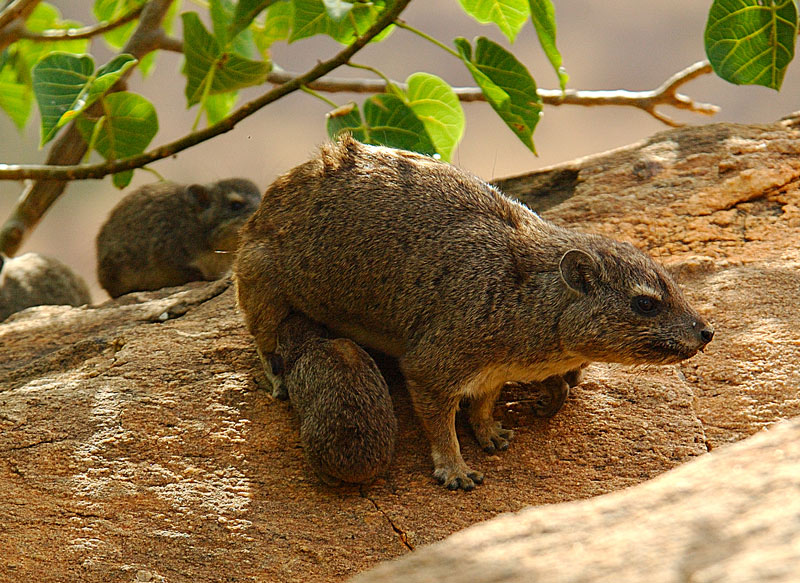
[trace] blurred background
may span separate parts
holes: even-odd
[[[652,90],[676,72],[705,57],[702,38],[710,0],[675,0],[668,2],[633,0],[553,0],[558,26],[558,44],[570,79],[569,88],[588,90],[613,89]],[[534,135],[539,157],[529,152],[486,103],[463,104],[467,120],[466,132],[452,162],[487,180],[518,174],[634,142],[669,128],[638,109],[626,107],[547,107]],[[227,133],[151,166],[167,179],[179,182],[207,182],[233,176],[249,177],[263,189],[278,175],[308,158],[326,138],[324,115],[331,107],[299,91],[261,110]],[[137,171],[130,187],[123,192],[112,187],[110,178],[71,183],[19,252],[34,251],[59,258],[81,274],[89,283],[95,303],[108,298],[96,281],[94,239],[109,210],[132,188],[156,179],[149,172]],[[760,87],[736,87],[710,75],[694,80],[679,90],[697,100],[715,103],[723,109],[713,118],[667,109],[663,113],[693,125],[717,122],[769,123],[799,108],[800,63],[791,64],[780,93]],[[414,71],[435,73],[453,85],[474,85],[464,66],[447,53],[403,30],[396,30],[385,42],[371,45],[356,55],[356,62],[376,66],[392,79],[402,81]],[[144,80],[138,72],[130,79],[130,90],[141,93],[156,104],[161,129],[150,146],[166,143],[189,133],[197,109],[186,110],[181,54],[161,52],[154,73]],[[457,0],[415,0],[402,16],[408,23],[450,45],[453,37],[485,35],[509,48],[507,41],[494,25],[479,25],[463,13]],[[0,163],[42,163],[47,152],[38,150],[39,121],[33,118],[22,134],[0,113]],[[273,46],[273,59],[286,70],[303,71],[338,51],[341,46],[326,37]],[[528,68],[540,88],[557,88],[557,79],[539,46],[532,24],[528,23],[510,49]],[[93,0],[49,0],[61,10],[62,16],[90,24]],[[21,183],[0,181],[0,220],[5,221],[21,191]],[[111,54],[99,38],[92,47],[97,66],[106,62]],[[362,102],[365,95],[329,94],[335,103]],[[241,92],[238,105],[254,98],[264,91],[257,88]],[[335,76],[363,77],[366,72],[340,67]],[[186,1],[182,10],[205,11]]]

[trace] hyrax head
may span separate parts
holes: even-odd
[[[235,251],[238,243],[238,232],[246,220],[253,214],[260,204],[261,196],[259,189],[253,182],[245,179],[234,178],[203,185],[193,184],[186,186],[184,195],[206,229],[214,248],[221,251]]]
[[[581,247],[568,250],[561,257],[559,271],[561,282],[572,296],[572,301],[558,322],[565,348],[591,360],[629,364],[666,364],[679,362],[701,351],[713,338],[714,328],[690,306],[671,276],[648,256],[631,245],[596,236],[589,236]]]

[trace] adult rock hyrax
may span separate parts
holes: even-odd
[[[396,419],[387,386],[373,359],[353,341],[344,338],[328,339],[326,330],[299,313],[292,313],[280,323],[277,332],[278,342],[277,351],[284,367],[283,376],[290,401],[300,420],[300,438],[308,462],[323,481],[330,485],[337,485],[342,482],[367,483],[386,471],[393,456],[396,431]]]
[[[238,241],[238,232],[244,222],[258,207],[260,193],[256,185],[249,180],[234,178],[204,185],[198,184],[184,185],[166,181],[144,185],[124,197],[114,208],[97,236],[97,269],[99,282],[112,298],[134,291],[150,290],[179,285],[192,281],[217,279],[229,272]]]
[[[503,383],[539,381],[571,373],[591,361],[627,363],[676,363],[693,355],[712,339],[713,329],[688,303],[666,270],[630,244],[555,226],[477,178],[450,165],[413,153],[382,147],[365,146],[347,137],[322,147],[319,155],[278,178],[268,189],[258,210],[244,226],[235,269],[239,305],[265,363],[275,350],[277,326],[290,310],[301,312],[340,335],[398,357],[413,403],[430,441],[436,478],[450,489],[472,489],[484,476],[468,467],[462,459],[453,422],[460,399],[470,398],[469,420],[479,444],[489,452],[506,449],[511,434],[492,418],[492,408]]]
[[[66,265],[54,258],[33,253],[27,253],[11,259],[0,254],[0,321],[4,320],[10,315],[29,307],[41,305],[64,305],[79,306],[88,304],[91,300],[86,283]]]

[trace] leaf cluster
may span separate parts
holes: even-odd
[[[67,124],[74,122],[88,147],[110,162],[144,153],[159,130],[156,108],[145,96],[123,90],[119,83],[136,67],[146,76],[154,67],[157,49],[136,60],[123,49],[137,25],[136,17],[147,0],[96,0],[92,11],[99,22],[109,25],[102,31],[105,42],[120,53],[99,67],[87,53],[89,40],[73,34],[82,24],[63,19],[56,7],[40,1],[24,21],[25,32],[0,52],[0,107],[20,129],[28,122],[34,101],[40,110],[42,147],[55,138]],[[351,45],[397,3],[393,0],[208,0],[207,8],[194,6],[180,15],[183,34],[177,41],[185,56],[182,71],[187,108],[198,108],[193,132],[204,119],[210,127],[225,123],[236,107],[240,89],[269,83],[271,74],[281,68],[272,60],[271,47],[278,42],[294,43],[316,35],[326,35],[345,46]],[[331,106],[325,122],[330,137],[346,131],[364,142],[406,148],[450,160],[465,130],[465,116],[458,97],[447,81],[427,72],[416,72],[399,85],[377,70],[362,66],[385,81],[387,89],[360,102],[337,103],[307,88]],[[705,33],[706,51],[717,74],[735,83],[757,83],[778,89],[792,56],[797,32],[797,9],[793,0],[713,0]],[[439,46],[464,66],[491,107],[525,146],[535,153],[533,135],[542,112],[542,102],[533,75],[509,48],[482,35],[470,41],[459,36],[449,46],[397,19],[372,40],[385,41],[397,28]],[[527,22],[531,24],[564,92],[568,81],[556,43],[555,10],[550,0],[457,0],[462,10],[479,22],[494,25],[512,44]],[[165,34],[171,34],[181,2],[175,1],[161,26]],[[121,188],[131,182],[131,169],[114,175],[114,183]]]

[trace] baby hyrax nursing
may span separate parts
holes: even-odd
[[[299,313],[293,313],[282,321],[277,330],[277,352],[284,368],[282,376],[291,402],[300,420],[300,437],[308,462],[323,481],[330,485],[337,485],[341,482],[368,483],[386,471],[393,455],[396,431],[396,420],[387,386],[372,358],[350,339],[328,339],[326,330]]]
[[[695,354],[713,338],[713,328],[689,305],[668,272],[630,244],[555,226],[475,177],[448,164],[410,152],[364,145],[348,137],[322,147],[319,155],[278,178],[268,189],[258,210],[244,226],[235,269],[239,305],[265,363],[275,351],[277,326],[291,310],[301,312],[338,334],[397,357],[416,410],[431,444],[436,478],[449,488],[471,490],[484,476],[464,464],[453,424],[460,400],[470,398],[469,420],[479,444],[488,451],[507,449],[510,433],[492,418],[493,405],[504,383],[553,380],[563,387],[589,361],[674,364]]]
[[[33,253],[27,253],[14,258],[10,258],[0,255],[0,323],[10,315],[29,307],[41,305],[64,305],[79,306],[88,304],[91,300],[88,288],[84,280],[63,263],[53,258]]]
[[[97,236],[97,269],[99,282],[113,298],[133,291],[152,290],[199,280],[214,280],[223,276],[230,270],[238,241],[238,233],[244,221],[257,209],[261,195],[255,184],[246,179],[226,179],[214,183],[185,185],[168,182],[157,182],[140,187],[123,198],[114,208]]]

